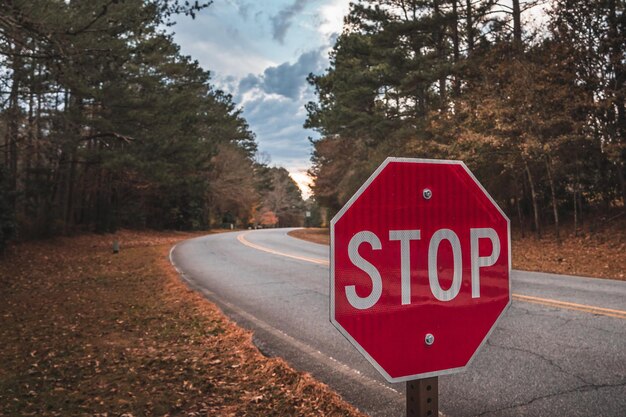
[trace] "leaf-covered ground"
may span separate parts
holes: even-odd
[[[626,281],[626,215],[616,219],[597,219],[591,231],[588,227],[575,234],[571,225],[565,226],[561,232],[561,243],[557,243],[553,229],[547,229],[540,240],[527,233],[523,237],[519,230],[514,230],[512,234],[512,267],[515,269],[614,279]],[[329,245],[329,234],[328,229],[301,229],[290,232],[292,236],[322,244]]]
[[[28,415],[43,416],[91,415],[100,416],[178,415],[243,416],[358,416],[358,412],[344,402],[334,393],[308,375],[296,372],[280,359],[264,357],[251,343],[251,334],[235,326],[212,305],[184,286],[169,264],[167,254],[172,244],[191,235],[177,233],[121,232],[116,235],[97,236],[91,235],[12,245],[0,261],[0,416]],[[115,255],[111,253],[112,239],[120,240],[121,252]]]

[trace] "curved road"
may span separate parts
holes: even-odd
[[[473,416],[624,416],[626,412],[626,282],[513,271],[513,303],[467,371],[463,373],[439,377],[441,414],[452,417]],[[309,372],[336,390],[348,401],[370,416],[399,416],[405,413],[404,384],[388,384],[376,371],[329,322],[328,247],[296,239],[287,235],[288,228],[211,235],[182,242],[171,250],[171,260],[188,284],[217,304],[239,324],[254,331],[254,341],[266,355],[283,357],[297,369]]]

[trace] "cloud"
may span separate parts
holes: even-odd
[[[316,133],[306,131],[302,127],[307,115],[303,104],[314,99],[313,91],[306,81],[307,74],[321,71],[327,64],[327,45],[302,53],[294,63],[289,62],[267,67],[258,75],[250,74],[238,80],[235,97],[235,101],[242,105],[244,117],[257,136],[259,151],[269,154],[274,162],[288,170],[306,196],[311,194],[306,185],[309,180],[306,173],[308,168],[311,151],[308,137]]]
[[[243,114],[250,126],[257,135],[260,151],[269,153],[274,161],[290,170],[305,167],[310,156],[310,151],[307,132],[301,128],[306,117],[306,112],[300,100],[292,100],[283,96],[272,94],[268,94],[256,89],[246,94]]]
[[[325,38],[330,38],[333,45],[335,43],[333,39],[337,37],[341,33],[343,26],[343,18],[348,14],[350,6],[350,2],[346,0],[333,0],[328,3],[323,5],[319,8],[317,17],[318,21],[317,31]]]
[[[241,16],[244,21],[247,21],[249,17],[250,10],[252,6],[252,4],[242,1],[236,1],[235,4],[236,4],[239,16]]]
[[[263,2],[248,0],[224,0],[216,2],[193,20],[177,26],[175,40],[183,47],[182,51],[198,60],[203,68],[211,71],[213,85],[233,95],[234,103],[243,110],[243,115],[256,135],[260,151],[271,155],[273,163],[285,167],[302,183],[308,167],[311,149],[307,136],[317,136],[317,132],[307,131],[302,127],[306,117],[305,103],[316,98],[312,88],[305,80],[309,73],[321,73],[328,64],[328,52],[334,42],[334,36],[341,31],[342,18],[351,0],[282,0]]]
[[[257,76],[249,74],[239,82],[239,93],[243,94],[255,88],[261,89],[264,93],[279,95],[292,100],[298,100],[301,96],[303,91],[307,86],[306,78],[309,73],[321,70],[326,61],[324,56],[325,48],[322,48],[302,53],[296,62],[292,64],[288,62],[275,66],[271,66],[265,69],[262,75]]]
[[[300,97],[301,89],[306,86],[306,78],[310,72],[314,72],[322,65],[322,58],[319,50],[315,50],[304,53],[300,56],[295,64],[284,63],[276,67],[269,67],[264,72],[264,80],[263,87],[266,92],[271,93],[279,94],[295,100]]]
[[[261,72],[270,65],[275,65],[276,61],[272,61],[246,32],[248,28],[244,25],[235,25],[230,21],[238,15],[235,8],[225,10],[231,14],[227,18],[207,12],[198,16],[192,25],[179,26],[175,35],[176,42],[182,46],[182,52],[193,57],[199,61],[202,67],[209,70],[215,74],[221,74],[238,77],[242,77],[251,72]]]
[[[282,44],[284,42],[287,31],[291,25],[293,19],[298,13],[302,12],[307,4],[311,0],[295,0],[294,3],[279,11],[278,14],[270,18],[272,24],[273,38]]]
[[[243,78],[239,81],[238,90],[242,93],[244,93],[258,86],[260,82],[259,77],[256,76],[252,74],[248,74],[247,76]]]

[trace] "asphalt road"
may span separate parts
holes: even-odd
[[[443,415],[452,417],[473,416],[608,416],[626,417],[626,282],[512,271],[513,303],[469,368],[464,373],[439,377],[440,410]],[[370,416],[399,416],[405,413],[404,384],[388,384],[378,373],[329,322],[329,298],[328,247],[304,241],[287,236],[288,228],[218,234],[185,241],[172,249],[171,260],[188,283],[222,308],[224,312],[242,326],[254,330],[255,342],[266,355],[283,357],[297,369],[309,372],[336,390],[348,401]]]

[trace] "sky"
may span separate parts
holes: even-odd
[[[311,180],[305,174],[310,165],[311,147],[308,137],[318,137],[316,132],[302,128],[306,117],[305,103],[316,100],[312,89],[305,80],[309,73],[322,74],[329,64],[328,54],[342,28],[343,18],[348,12],[349,0],[215,0],[211,6],[200,13],[194,20],[181,18],[174,28],[174,39],[181,47],[182,53],[190,56],[211,72],[213,84],[231,95],[255,134],[260,152],[271,159],[270,165],[281,166],[288,170],[303,192],[305,198],[311,194],[306,184]]]

